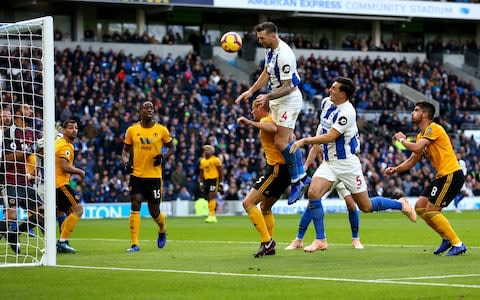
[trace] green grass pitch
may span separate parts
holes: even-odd
[[[78,254],[57,254],[57,267],[24,267],[0,268],[0,299],[7,299],[271,299],[480,299],[480,210],[460,213],[445,213],[459,235],[469,248],[466,255],[457,257],[434,256],[432,252],[441,240],[420,220],[415,224],[399,213],[360,214],[360,235],[366,249],[354,250],[351,246],[350,230],[347,214],[327,214],[325,223],[329,245],[327,252],[305,253],[301,250],[287,251],[282,249],[295,237],[299,216],[277,216],[275,236],[277,243],[277,255],[255,259],[252,255],[258,248],[258,234],[246,216],[220,217],[218,224],[207,224],[197,217],[168,217],[168,241],[165,249],[156,249],[156,226],[151,219],[142,219],[141,232],[141,251],[137,253],[126,253],[129,243],[128,220],[81,220],[72,236],[71,245],[78,249]],[[313,227],[307,232],[306,243],[310,243],[314,238]]]

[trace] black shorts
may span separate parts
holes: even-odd
[[[130,194],[133,195],[141,194],[143,199],[142,200],[155,203],[160,203],[162,200],[162,193],[163,195],[162,186],[162,178],[141,178],[131,175],[129,185]]]
[[[34,211],[38,211],[43,205],[43,201],[40,197],[36,192],[34,188],[29,186],[25,186],[13,185],[7,184],[2,193],[2,197],[7,200],[5,204],[8,208],[21,207],[27,210]]]
[[[56,201],[57,209],[68,214],[71,210],[72,207],[79,203],[80,199],[80,196],[76,194],[75,193],[72,188],[68,185],[65,185],[58,188],[56,188]]]
[[[252,187],[262,194],[267,197],[272,197],[279,198],[290,184],[291,180],[288,170],[287,165],[283,164],[279,165],[278,164],[273,166],[267,165],[265,174],[258,177]]]
[[[454,172],[433,180],[431,184],[423,191],[422,196],[428,197],[430,202],[435,205],[443,208],[448,206],[449,204],[460,191],[464,183],[465,179],[462,170],[459,170]]]
[[[209,198],[208,197],[209,193],[217,193],[218,191],[218,178],[214,179],[209,179],[205,180],[204,185],[204,192],[203,190],[205,197]]]

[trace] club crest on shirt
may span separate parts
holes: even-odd
[[[430,127],[426,128],[426,130],[424,134],[424,136],[425,136],[427,137],[432,135],[432,129],[433,128]]]
[[[347,124],[347,118],[344,116],[343,116],[339,118],[338,123],[343,126]]]
[[[286,65],[283,65],[282,70],[283,73],[289,73],[290,71],[290,67],[287,63]]]

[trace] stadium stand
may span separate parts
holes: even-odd
[[[201,146],[207,143],[215,145],[217,153],[225,162],[227,196],[238,195],[240,199],[249,188],[252,179],[265,165],[254,130],[237,125],[234,120],[241,115],[248,115],[250,110],[246,104],[239,106],[233,104],[233,100],[245,87],[233,79],[226,79],[210,60],[203,60],[192,52],[184,57],[161,57],[149,52],[140,58],[111,50],[94,51],[78,48],[56,51],[56,68],[55,81],[57,93],[56,119],[60,121],[74,117],[80,121],[80,138],[75,144],[78,161],[87,174],[84,182],[72,182],[73,187],[82,192],[84,202],[112,202],[125,201],[122,191],[126,188],[120,165],[120,157],[125,129],[138,118],[138,105],[146,97],[153,101],[162,123],[166,124],[175,139],[176,149],[175,160],[166,161],[164,172],[166,200],[176,200],[181,190],[198,198],[200,192],[196,189],[198,159],[201,154]],[[426,60],[413,62],[376,59],[353,59],[349,61],[311,56],[299,58],[299,68],[303,81],[302,88],[306,98],[312,105],[299,116],[296,135],[312,135],[317,125],[316,109],[319,99],[326,95],[326,88],[335,76],[342,75],[353,78],[359,87],[353,102],[360,113],[362,133],[362,159],[371,189],[370,194],[394,195],[393,187],[402,187],[409,196],[417,195],[431,175],[428,165],[424,161],[407,174],[385,183],[381,169],[403,158],[405,154],[390,141],[395,129],[413,133],[407,113],[413,107],[409,101],[385,88],[388,81],[404,83],[441,102],[441,123],[448,124],[454,145],[459,149],[471,173],[467,178],[467,184],[475,195],[480,195],[480,169],[478,145],[460,131],[467,124],[479,125],[480,120],[466,111],[479,111],[478,92],[468,83]],[[371,111],[383,111],[378,119],[369,120],[361,113]],[[193,180],[179,181],[174,179],[176,171]]]

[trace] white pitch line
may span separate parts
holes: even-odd
[[[439,279],[454,278],[473,277],[480,277],[480,274],[453,274],[449,275],[445,275],[429,276],[414,277],[396,278],[392,278],[376,279],[379,280],[388,280],[386,281],[395,280],[413,280],[432,279]]]
[[[170,273],[191,274],[196,275],[219,276],[241,277],[264,278],[283,279],[306,280],[328,281],[345,282],[367,283],[378,284],[409,285],[433,286],[440,287],[452,287],[465,288],[480,289],[480,285],[453,284],[435,283],[410,282],[406,281],[382,280],[366,280],[360,279],[338,278],[317,277],[303,276],[278,275],[272,274],[249,274],[239,273],[217,272],[195,271],[184,270],[154,269],[135,269],[131,268],[109,267],[79,266],[81,265],[58,265],[55,267],[77,269],[103,270],[114,271],[150,272],[159,273]]]
[[[169,239],[168,242],[192,243],[221,244],[254,244],[256,245],[260,242],[256,241],[219,241],[213,240],[209,241],[201,240],[173,240]],[[365,247],[375,247],[398,248],[400,247],[409,248],[434,247],[434,245],[407,245],[399,244],[401,245],[385,244],[371,244],[363,243]],[[128,243],[131,241],[128,239],[117,239],[95,238],[73,238],[70,240],[87,241],[94,241],[117,242],[124,242]],[[347,246],[351,247],[351,243],[330,243],[329,241],[329,245],[338,246]],[[468,249],[480,249],[480,246],[474,246],[468,245]],[[277,241],[278,244],[289,244],[290,241],[285,242]],[[154,240],[140,240],[146,242],[156,241]]]

